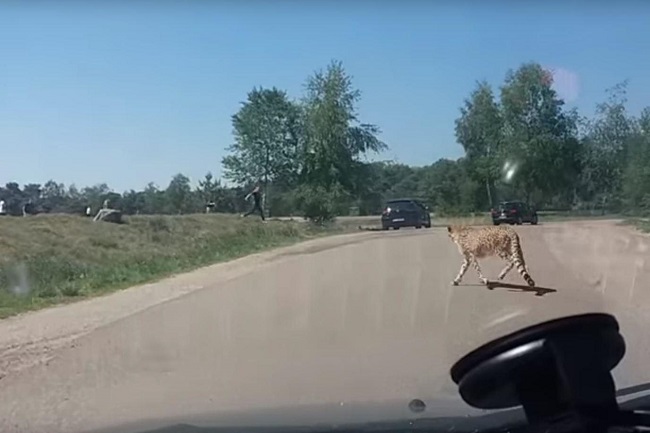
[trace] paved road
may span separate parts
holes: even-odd
[[[464,285],[453,287],[449,284],[460,267],[460,256],[443,229],[369,233],[325,239],[211,268],[92,301],[0,322],[0,362],[5,358],[6,377],[0,381],[0,431],[81,431],[139,419],[228,410],[338,402],[342,404],[393,399],[458,399],[447,373],[454,360],[478,345],[519,327],[555,317],[582,312],[605,311],[617,314],[628,343],[628,355],[614,375],[620,387],[649,381],[650,326],[650,264],[646,264],[650,239],[607,221],[560,223],[518,227],[531,274],[540,286],[558,289],[540,297],[531,292],[500,289],[489,291],[479,285],[473,270],[468,271]],[[497,259],[483,264],[486,275],[496,277],[502,265]],[[507,281],[519,283],[519,276],[513,271]],[[19,340],[32,338],[27,346]]]

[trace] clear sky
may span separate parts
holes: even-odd
[[[595,104],[604,99],[604,89],[629,78],[630,107],[635,113],[650,103],[650,2],[636,1],[461,1],[277,0],[201,1],[13,1],[2,0],[0,8],[0,182],[44,182],[49,179],[80,186],[105,182],[118,191],[143,188],[150,180],[165,187],[174,173],[183,172],[195,182],[209,170],[220,176],[221,159],[232,140],[230,119],[253,86],[276,86],[299,98],[306,77],[335,59],[341,60],[362,93],[360,120],[378,125],[391,149],[379,158],[419,165],[429,164],[441,157],[459,157],[463,151],[454,139],[454,123],[460,105],[481,78],[498,87],[508,69],[533,60],[557,70],[558,91],[586,114],[592,114]]]

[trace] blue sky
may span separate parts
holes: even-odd
[[[603,2],[569,1],[526,2],[502,1],[324,1],[252,0],[228,1],[49,1],[36,0],[25,2],[2,1],[0,11],[0,182],[44,182],[49,179],[80,186],[105,182],[118,191],[145,186],[150,180],[165,187],[174,173],[183,172],[195,182],[209,170],[221,174],[221,159],[232,140],[230,118],[253,86],[278,86],[297,99],[308,76],[334,59],[341,60],[362,93],[360,120],[379,125],[391,150],[378,157],[421,166],[442,157],[458,158],[463,152],[454,137],[454,120],[464,99],[482,78],[498,87],[508,70],[530,60],[558,70],[558,90],[585,114],[592,114],[595,104],[604,98],[604,89],[629,78],[629,107],[634,113],[650,103],[650,3],[641,1]]]

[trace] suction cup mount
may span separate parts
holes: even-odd
[[[616,319],[609,314],[585,314],[553,320],[524,329],[493,341],[471,352],[457,362],[451,369],[452,380],[457,384],[463,400],[473,407],[484,409],[501,409],[522,406],[530,424],[556,424],[558,420],[568,418],[578,420],[579,426],[595,426],[587,420],[593,421],[598,425],[609,425],[620,417],[611,370],[618,364],[625,354],[625,344]],[[569,431],[582,430],[569,427]]]

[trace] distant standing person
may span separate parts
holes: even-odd
[[[109,201],[108,198],[104,200],[103,205],[103,209],[108,209],[109,205]]]
[[[88,205],[85,212],[87,217],[90,217],[92,212],[91,206],[89,205]]]
[[[2,216],[6,215],[6,203],[4,200],[0,200],[0,216]]]
[[[30,215],[34,213],[34,207],[31,199],[24,204],[22,209],[23,215],[24,217],[28,215]]]
[[[253,206],[250,211],[242,215],[242,217],[245,217],[257,211],[258,211],[262,219],[265,223],[265,218],[263,210],[261,204],[262,198],[262,194],[260,184],[257,182],[254,188],[244,199],[249,200],[252,195],[254,202]]]

